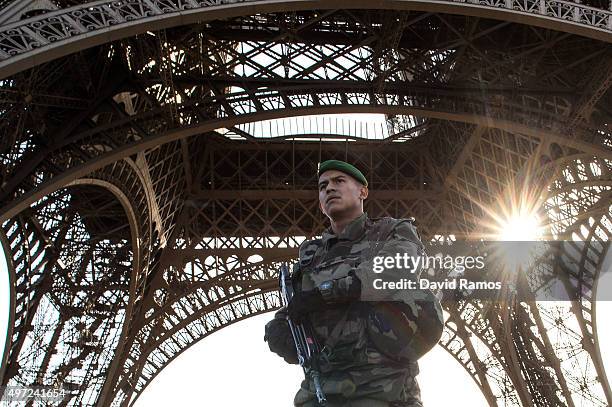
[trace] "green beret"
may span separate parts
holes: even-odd
[[[318,171],[318,176],[319,176],[326,171],[331,170],[336,170],[344,173],[352,177],[364,185],[368,187],[368,183],[362,172],[354,166],[346,162],[338,160],[328,160],[320,163]]]

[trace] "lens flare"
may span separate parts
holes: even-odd
[[[481,207],[486,215],[485,220],[481,223],[479,236],[485,240],[494,241],[531,241],[548,240],[548,230],[543,209],[543,199],[546,191],[526,183],[518,187],[512,185],[498,197],[497,203],[488,207]]]
[[[536,213],[518,213],[505,220],[502,220],[499,226],[498,240],[505,241],[535,241],[540,239],[543,234],[541,222]]]
[[[485,220],[480,225],[479,238],[489,241],[498,241],[495,251],[492,255],[500,260],[500,264],[504,266],[509,272],[514,273],[520,269],[526,270],[533,266],[536,259],[542,255],[546,246],[545,241],[549,240],[548,223],[542,204],[546,194],[545,190],[538,187],[539,183],[530,178],[516,184],[511,184],[498,198],[496,204],[482,208],[486,215]]]

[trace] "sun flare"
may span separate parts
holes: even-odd
[[[536,213],[518,213],[513,215],[509,218],[500,222],[498,236],[498,240],[505,241],[532,241],[539,240],[543,234],[541,222]]]
[[[518,187],[512,186],[506,190],[504,194],[498,197],[497,204],[483,209],[487,215],[487,221],[482,223],[479,238],[491,242],[498,242],[492,255],[498,258],[509,272],[531,267],[535,259],[544,253],[545,241],[549,239],[547,218],[543,210],[542,204],[544,196],[539,188],[534,188],[534,183],[524,182]]]
[[[480,237],[490,241],[515,241],[519,242],[547,240],[547,223],[543,208],[543,198],[542,191],[525,181],[519,186],[510,186],[497,200],[497,204],[489,207],[482,207],[488,219],[482,223]]]

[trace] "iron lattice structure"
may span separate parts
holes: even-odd
[[[325,225],[317,205],[315,171],[320,159],[349,159],[366,172],[372,192],[366,208],[372,216],[415,216],[426,240],[479,234],[488,212],[515,187],[535,198],[554,238],[585,241],[587,250],[560,249],[526,272],[532,285],[539,286],[572,260],[581,267],[565,270],[564,284],[574,301],[558,303],[517,302],[508,307],[488,305],[469,298],[444,305],[450,316],[440,344],[469,372],[490,405],[555,406],[608,406],[612,396],[600,355],[595,322],[597,279],[606,260],[612,228],[611,196],[612,184],[612,91],[612,13],[608,1],[506,0],[412,2],[384,0],[379,2],[333,0],[304,2],[212,0],[0,1],[0,220],[11,285],[10,324],[0,371],[1,385],[62,385],[76,392],[64,405],[130,406],[162,368],[200,339],[230,324],[279,307],[275,271],[280,262],[295,258],[297,245],[321,232]],[[332,113],[383,113],[387,119],[379,129],[349,118],[307,120],[302,117]]]

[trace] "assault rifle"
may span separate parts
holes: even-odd
[[[300,323],[296,323],[287,316],[287,320],[294,342],[297,352],[298,362],[303,369],[306,378],[311,377],[314,384],[317,401],[320,406],[326,406],[326,399],[321,386],[319,359],[321,349],[318,343],[313,329],[308,319],[303,319]],[[288,265],[285,263],[281,265],[279,276],[279,283],[282,301],[284,306],[288,305],[294,294],[292,279],[289,273]]]

